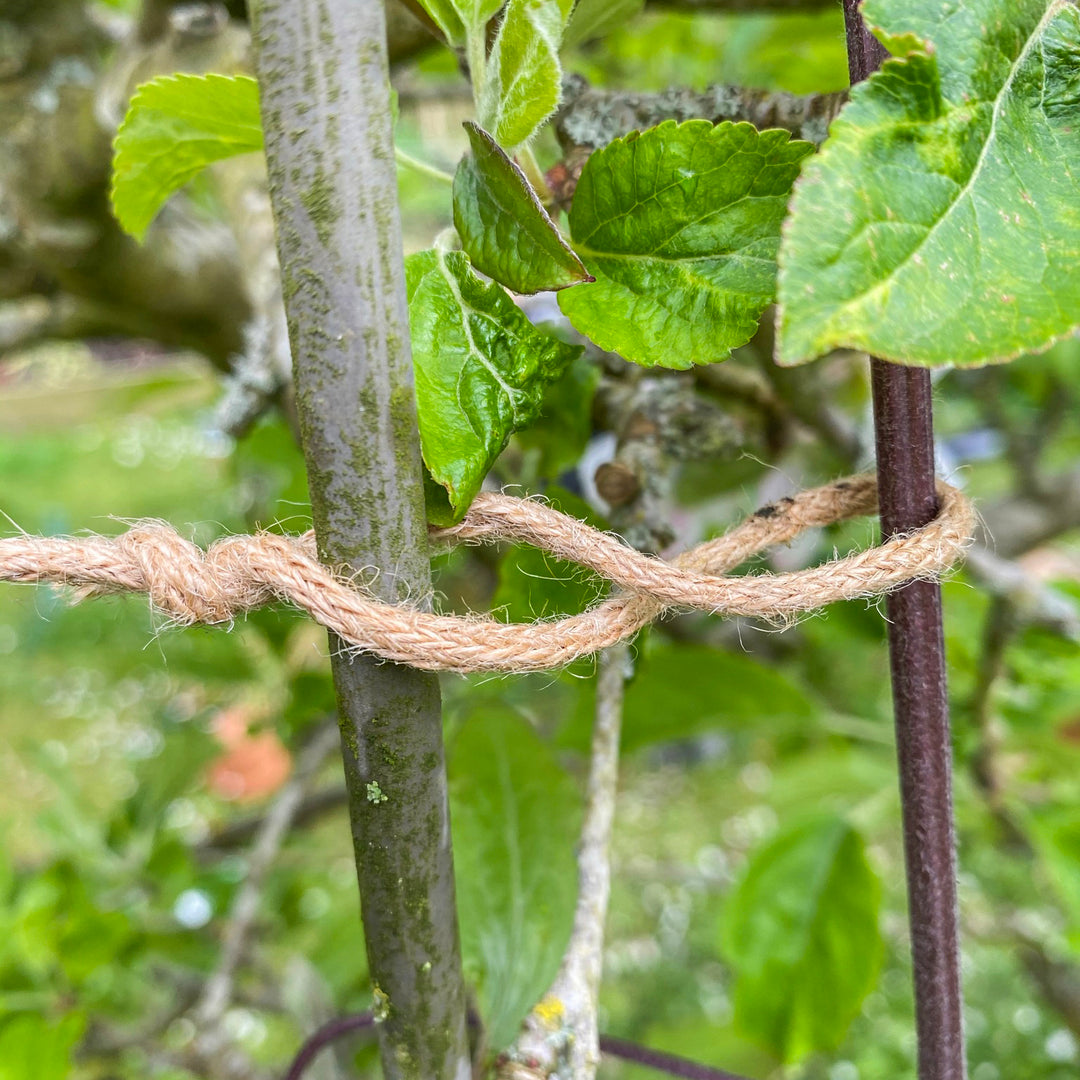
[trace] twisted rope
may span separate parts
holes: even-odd
[[[954,564],[970,541],[974,523],[973,507],[957,489],[939,482],[940,514],[923,529],[887,540],[879,546],[797,572],[725,577],[727,572],[768,547],[792,541],[802,531],[875,512],[878,491],[873,477],[855,476],[765,506],[723,536],[693,548],[669,562],[637,552],[619,539],[537,502],[498,494],[480,494],[461,524],[432,532],[433,538],[453,542],[523,541],[596,572],[626,590],[573,617],[513,625],[488,618],[443,615],[380,601],[355,588],[318,561],[313,533],[289,537],[269,533],[226,537],[204,551],[161,523],[140,524],[119,537],[51,538],[28,536],[0,539],[0,581],[73,585],[79,598],[124,591],[146,592],[155,607],[181,624],[230,622],[237,614],[281,599],[299,607],[356,649],[425,670],[520,672],[557,668],[629,637],[668,608],[692,608],[720,614],[782,620],[842,600],[879,595],[911,579],[935,577]]]

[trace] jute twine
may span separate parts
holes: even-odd
[[[619,539],[533,500],[481,493],[461,524],[432,532],[433,538],[453,543],[511,541],[527,543],[598,573],[623,590],[579,615],[525,624],[430,613],[415,606],[382,603],[318,562],[313,533],[290,537],[267,533],[225,537],[204,552],[163,523],[140,523],[119,537],[53,538],[22,536],[0,540],[0,581],[74,586],[78,598],[125,591],[147,593],[155,607],[179,624],[225,624],[241,613],[278,600],[296,605],[356,649],[417,668],[463,672],[526,672],[557,668],[629,637],[668,608],[699,609],[718,614],[783,621],[838,601],[882,594],[909,580],[933,578],[955,564],[970,541],[975,519],[970,502],[956,489],[939,481],[940,513],[927,527],[801,572],[722,575],[772,545],[789,542],[803,531],[875,512],[878,491],[873,477],[855,476],[765,506],[723,536],[693,548],[669,562],[637,552]]]

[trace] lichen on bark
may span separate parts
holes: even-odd
[[[392,139],[383,7],[377,0],[260,0],[252,9],[269,173],[293,355],[296,393],[320,553],[325,562],[350,570],[377,569],[371,589],[384,600],[421,603],[431,590]],[[373,982],[388,1004],[379,1032],[384,1074],[391,1080],[463,1080],[471,1074],[464,1027],[465,999],[457,930],[438,682],[433,675],[350,654],[339,640],[330,639],[369,964]]]

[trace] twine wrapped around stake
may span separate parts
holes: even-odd
[[[955,564],[972,539],[974,508],[958,490],[939,481],[940,514],[924,528],[810,569],[789,573],[721,576],[764,549],[790,541],[804,530],[874,513],[878,501],[875,478],[857,475],[765,506],[723,536],[693,548],[669,562],[637,552],[619,539],[533,500],[481,493],[461,524],[432,532],[432,538],[452,542],[526,542],[598,573],[624,590],[576,616],[514,625],[487,618],[433,614],[410,606],[384,603],[355,588],[318,561],[312,532],[294,538],[269,533],[221,538],[205,552],[162,523],[139,524],[120,537],[50,538],[27,536],[0,539],[0,581],[74,586],[78,599],[121,591],[146,592],[155,607],[180,624],[230,622],[237,614],[280,600],[301,608],[356,649],[417,668],[463,672],[522,672],[555,669],[631,636],[668,608],[699,609],[712,613],[783,621],[838,601],[882,594],[912,579],[935,577]]]

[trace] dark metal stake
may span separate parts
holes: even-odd
[[[962,1080],[966,1077],[959,958],[955,844],[951,784],[952,768],[940,586],[932,582],[912,582],[887,597],[888,631],[900,781],[914,973],[919,1080]],[[929,371],[893,365],[872,357],[871,366],[881,521],[886,536],[924,526],[939,510],[935,487],[931,386]],[[867,30],[858,10],[860,0],[844,0],[850,76],[853,83],[868,77],[889,55]]]

